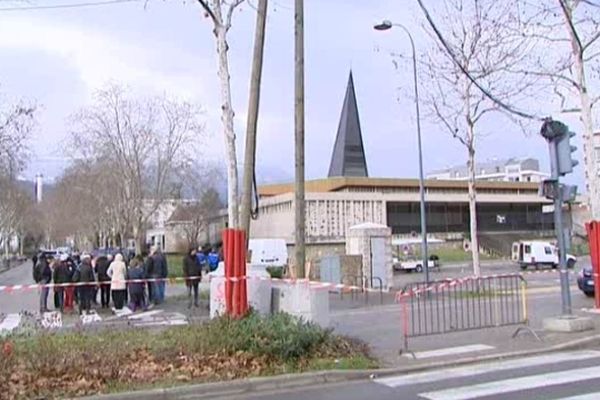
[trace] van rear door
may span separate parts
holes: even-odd
[[[520,247],[521,247],[519,242],[515,242],[512,244],[511,259],[514,262],[519,262],[520,260]]]

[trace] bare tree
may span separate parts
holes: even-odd
[[[21,101],[15,104],[2,104],[5,102],[0,102],[0,174],[7,174],[12,177],[24,167],[28,153],[28,141],[31,135],[35,122],[34,116],[36,108]]]
[[[72,143],[75,157],[83,158],[90,165],[101,164],[110,166],[111,176],[108,187],[103,186],[97,189],[106,191],[110,196],[100,204],[118,203],[119,207],[112,207],[107,218],[121,220],[131,225],[136,244],[136,252],[141,252],[145,239],[145,230],[150,218],[172,192],[174,182],[177,178],[177,171],[188,165],[197,154],[197,145],[203,139],[204,129],[199,119],[201,111],[191,104],[162,97],[150,99],[137,99],[121,87],[111,86],[96,93],[95,104],[80,111],[73,119]]]
[[[14,238],[20,238],[20,234],[24,230],[28,206],[31,200],[15,180],[6,177],[0,179],[0,241],[4,248],[5,257],[9,255],[9,243]]]
[[[444,32],[444,44],[436,40],[434,46],[420,60],[422,80],[425,89],[424,102],[430,117],[441,124],[449,134],[463,145],[467,152],[469,217],[472,258],[475,276],[480,276],[479,246],[477,221],[476,166],[476,144],[481,133],[480,123],[488,114],[500,112],[516,122],[515,118],[479,89],[473,81],[495,94],[495,98],[503,104],[519,104],[526,100],[535,79],[506,80],[508,68],[527,57],[529,42],[510,32],[518,20],[512,1],[500,2],[492,0],[445,0],[436,7],[439,32]]]
[[[519,67],[519,72],[537,75],[547,80],[560,103],[560,112],[573,112],[579,114],[583,127],[583,135],[585,162],[585,172],[593,219],[600,219],[600,184],[597,165],[600,160],[600,153],[596,152],[593,138],[596,124],[593,114],[593,109],[600,99],[599,83],[600,61],[600,3],[583,0],[547,0],[532,2],[520,0],[519,5],[522,11],[522,34],[530,39],[538,42],[538,56],[534,63]]]
[[[232,20],[235,9],[242,4],[245,0],[198,0],[204,11],[206,16],[212,20],[214,27],[213,31],[216,43],[216,50],[218,57],[218,75],[220,82],[222,107],[222,118],[227,164],[228,192],[228,224],[230,228],[236,228],[240,226],[240,216],[238,192],[238,177],[236,147],[236,137],[234,129],[234,113],[232,102],[228,53],[229,47],[227,39],[227,35],[232,25]]]

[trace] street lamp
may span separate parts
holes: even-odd
[[[428,284],[430,280],[427,246],[426,216],[425,199],[425,194],[423,170],[422,145],[421,135],[420,116],[417,69],[416,52],[413,38],[409,30],[404,25],[393,23],[389,20],[385,20],[374,26],[374,30],[385,31],[395,27],[401,28],[407,35],[410,41],[412,52],[413,70],[414,90],[417,128],[419,167],[419,180],[420,202],[420,216],[422,243],[422,260],[425,273],[425,279]]]

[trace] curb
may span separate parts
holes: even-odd
[[[135,399],[154,400],[189,399],[202,399],[218,397],[226,397],[247,394],[255,394],[280,390],[334,383],[372,379],[393,375],[421,372],[436,368],[443,368],[466,365],[480,362],[491,361],[529,356],[582,347],[598,342],[600,345],[600,334],[581,339],[578,339],[544,348],[532,350],[525,350],[479,356],[447,361],[442,361],[413,366],[394,368],[367,370],[355,370],[351,371],[335,370],[282,375],[271,377],[259,377],[230,381],[180,386],[165,388],[91,396],[82,398],[88,400],[116,400],[120,399],[131,400]]]

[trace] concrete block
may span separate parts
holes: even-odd
[[[574,332],[580,332],[594,329],[594,325],[591,319],[587,317],[573,316],[561,316],[555,317],[547,318],[543,320],[543,326],[544,330],[554,332],[563,332],[567,333]]]
[[[329,295],[328,291],[305,283],[286,284],[282,283],[273,286],[272,308],[273,312],[285,312],[304,320],[313,322],[323,327],[328,327],[330,323],[329,306]]]

